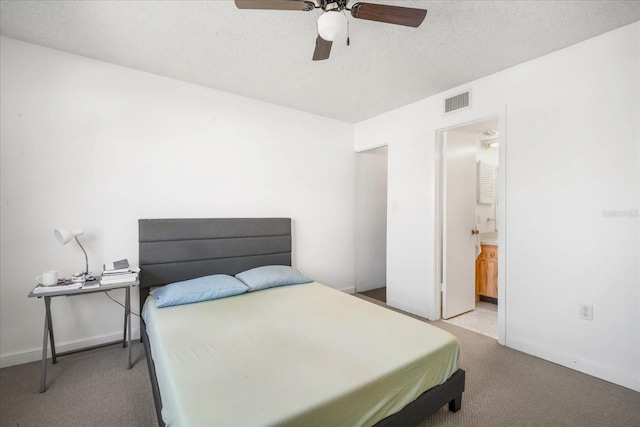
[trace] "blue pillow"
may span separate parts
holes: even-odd
[[[248,292],[249,288],[236,278],[227,275],[217,274],[169,284],[151,291],[150,293],[155,299],[158,308],[192,303],[228,297]]]
[[[278,265],[265,266],[254,268],[237,274],[235,277],[243,282],[249,288],[249,292],[280,286],[308,283],[312,281],[290,266]]]

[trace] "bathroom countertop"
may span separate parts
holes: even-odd
[[[480,243],[483,245],[496,246],[498,246],[498,233],[496,232],[485,232],[479,234]]]

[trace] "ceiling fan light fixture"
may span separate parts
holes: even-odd
[[[347,17],[342,13],[338,11],[327,11],[320,16],[317,22],[318,32],[319,36],[324,40],[333,42],[341,37],[346,36],[347,28]]]

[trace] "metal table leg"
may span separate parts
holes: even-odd
[[[45,297],[46,315],[48,319],[48,323],[50,343],[52,358],[52,363],[55,364],[57,363],[57,356],[54,337],[53,326],[51,314],[51,307],[50,309],[51,301],[51,297]]]
[[[44,296],[45,308],[45,320],[44,324],[43,347],[42,351],[41,374],[40,394],[46,390],[46,375],[47,353],[47,349],[48,339],[50,339],[51,345],[53,363],[56,363],[55,343],[54,341],[53,330],[50,307],[51,297]]]
[[[123,348],[127,347],[127,328],[128,322],[127,309],[127,305],[128,297],[125,298],[124,315],[124,319],[123,336],[123,340],[122,342]],[[128,288],[129,287],[125,288],[126,294],[128,294]]]
[[[132,366],[131,355],[131,319],[130,296],[130,288],[129,285],[126,289],[125,308],[125,323],[128,329],[128,367],[130,370]],[[127,331],[124,332],[127,334]]]
[[[48,321],[48,317],[45,312],[44,327],[44,333],[42,351],[41,374],[40,394],[41,393],[45,392],[46,374],[47,347],[48,341],[48,327],[49,329]]]

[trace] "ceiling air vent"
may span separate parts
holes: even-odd
[[[445,113],[449,113],[460,109],[468,107],[470,104],[470,91],[468,91],[458,95],[445,99]]]

